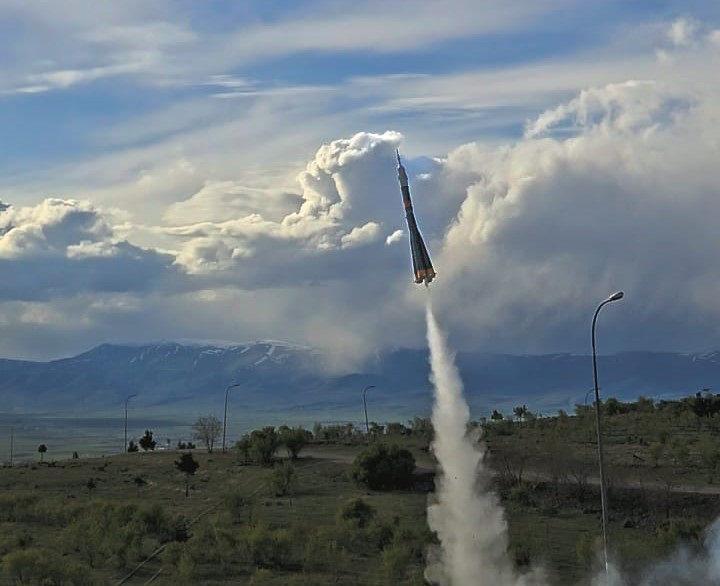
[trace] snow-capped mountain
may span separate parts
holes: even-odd
[[[103,344],[74,357],[46,362],[0,360],[0,412],[91,413],[114,412],[128,394],[138,393],[135,405],[153,413],[196,413],[203,409],[216,411],[222,405],[227,384],[239,383],[232,396],[246,411],[279,413],[301,411],[330,417],[357,410],[361,389],[369,383],[377,387],[371,392],[373,405],[384,412],[409,416],[428,412],[432,401],[426,350],[400,349],[381,353],[358,372],[332,376],[324,369],[323,356],[313,349],[277,341],[259,341],[254,343],[221,345],[168,342],[143,345]],[[457,359],[473,411],[477,416],[493,408],[509,409],[520,401],[534,409],[546,412],[582,403],[592,385],[590,357],[581,355],[563,354],[520,356],[461,352]],[[601,384],[604,395],[632,399],[641,394],[658,397],[692,393],[700,389],[720,387],[720,352],[701,354],[634,352],[600,357]]]

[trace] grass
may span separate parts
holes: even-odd
[[[201,466],[191,482],[190,498],[185,498],[183,476],[174,470],[173,462],[177,455],[169,452],[121,455],[108,458],[71,461],[2,470],[0,474],[0,520],[0,536],[23,535],[27,544],[40,545],[81,562],[81,556],[65,545],[64,538],[67,530],[57,523],[42,518],[43,513],[24,512],[20,521],[8,521],[9,500],[22,503],[23,498],[37,499],[42,510],[66,511],[69,517],[96,503],[122,505],[132,502],[145,506],[160,505],[170,518],[198,519],[191,530],[196,532],[203,523],[236,526],[222,518],[227,515],[226,494],[235,492],[246,500],[239,523],[265,526],[270,530],[289,529],[301,547],[306,538],[323,530],[337,528],[337,512],[349,499],[361,497],[377,511],[376,518],[385,520],[403,530],[424,534],[425,494],[411,491],[381,493],[363,490],[351,481],[348,474],[349,464],[322,458],[302,458],[296,462],[297,489],[291,497],[275,497],[270,486],[271,469],[253,465],[239,465],[237,454],[208,454],[196,451],[195,456]],[[276,568],[260,573],[256,580],[269,584],[285,584],[291,574],[311,584],[382,584],[380,550],[371,557],[360,547],[360,553],[351,555],[338,572],[300,572],[291,562],[288,569]],[[217,576],[215,561],[198,562],[192,581],[199,579],[204,583],[220,583],[234,575],[239,580],[251,580],[256,569],[250,564],[232,564]],[[149,539],[122,568],[100,563],[90,571],[99,583],[114,583],[161,543],[157,540]],[[144,567],[129,583],[142,584],[161,568],[161,559],[155,559]],[[177,584],[178,578],[163,572],[154,584]],[[87,481],[92,478],[97,488],[87,489]],[[138,487],[135,478],[142,478],[145,483]],[[421,563],[415,563],[415,570],[422,571]],[[5,575],[3,583],[13,583]]]
[[[139,453],[0,469],[0,557],[6,556],[0,584],[15,584],[8,558],[19,567],[37,565],[39,552],[66,573],[52,583],[115,584],[160,546],[164,550],[145,564],[126,584],[184,584],[422,584],[423,554],[433,538],[426,526],[427,483],[418,483],[416,490],[379,492],[361,488],[350,479],[351,462],[365,445],[356,439],[311,443],[294,463],[295,489],[290,496],[277,497],[271,484],[272,468],[241,464],[235,450],[228,454],[193,452],[201,467],[191,481],[190,498],[184,497],[184,478],[173,466],[178,452]],[[564,416],[488,425],[485,437],[489,450],[487,461],[497,472],[493,487],[502,502],[509,528],[509,553],[519,569],[544,566],[553,585],[584,584],[597,569],[600,526],[599,495],[593,476],[595,457],[591,420],[583,411],[577,418]],[[704,527],[720,513],[713,463],[707,452],[720,438],[717,416],[703,417],[655,409],[647,412],[620,413],[607,418],[607,458],[612,480],[610,490],[610,532],[614,557],[627,575],[636,576],[656,560],[669,554],[682,539],[697,546]],[[378,438],[374,441],[398,442],[411,450],[425,475],[435,466],[424,435],[420,434]],[[338,512],[352,499],[362,498],[376,512],[371,523],[364,528],[340,519]]]

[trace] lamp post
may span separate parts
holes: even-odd
[[[128,413],[128,404],[131,399],[137,396],[137,394],[133,394],[126,397],[124,404],[125,408],[124,415],[124,452],[128,451],[127,431]]]
[[[608,542],[607,527],[608,523],[607,504],[607,497],[604,470],[604,458],[601,427],[601,411],[599,391],[597,369],[596,338],[596,324],[599,313],[604,306],[612,302],[622,299],[625,294],[621,291],[615,293],[599,304],[594,314],[592,322],[592,344],[593,374],[595,398],[595,408],[597,440],[598,458],[600,482],[602,516],[603,548],[606,576],[609,581],[608,552]]]
[[[226,387],[225,392],[224,414],[223,425],[222,453],[226,453],[226,429],[227,415],[228,401],[229,391],[233,388],[240,386],[240,383],[232,383]]]
[[[14,447],[14,429],[15,428],[11,427],[10,432],[10,446],[9,463],[10,467],[13,467]]]
[[[363,389],[362,393],[364,409],[366,428],[366,433],[369,439],[369,423],[367,410],[366,397],[366,392],[371,389],[376,387],[373,385],[368,385]]]

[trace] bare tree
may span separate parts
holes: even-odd
[[[219,419],[212,415],[199,417],[193,426],[194,438],[204,443],[207,449],[208,453],[212,453],[215,442],[219,439],[222,431],[222,424]]]

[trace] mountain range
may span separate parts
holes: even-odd
[[[0,413],[89,414],[117,413],[127,395],[137,393],[134,405],[149,414],[180,414],[222,411],[225,387],[233,381],[240,384],[233,392],[233,404],[256,414],[292,415],[297,420],[357,418],[362,408],[361,391],[367,384],[376,386],[368,394],[368,405],[376,419],[403,418],[430,413],[432,398],[426,349],[393,349],[378,354],[357,371],[340,375],[327,373],[322,354],[310,348],[274,341],[262,341],[226,346],[169,342],[141,345],[103,344],[77,356],[44,362],[0,359]],[[590,356],[572,354],[516,355],[462,352],[456,357],[474,417],[496,408],[509,412],[517,403],[526,403],[532,410],[547,413],[559,408],[570,409],[578,402],[591,401],[592,373]],[[720,385],[720,352],[704,353],[628,352],[599,357],[602,395],[627,399],[639,396],[670,397]]]

